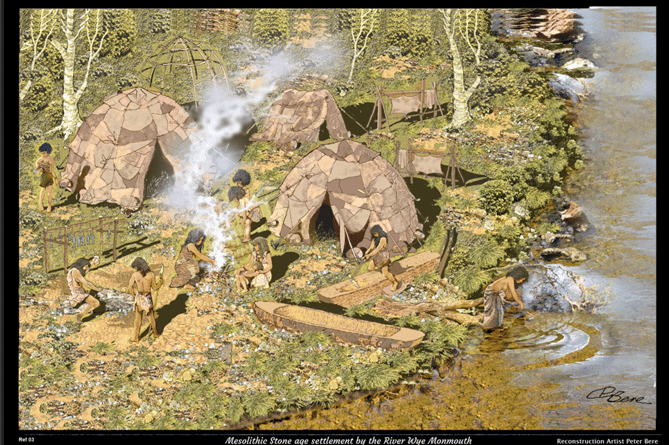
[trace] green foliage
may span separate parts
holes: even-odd
[[[542,223],[537,227],[536,231],[540,234],[538,235],[543,235],[547,232],[556,233],[562,228],[559,225],[551,223]]]
[[[241,396],[233,398],[230,403],[228,407],[228,415],[230,419],[232,424],[238,423],[242,418],[244,414],[244,402]]]
[[[419,365],[417,358],[410,353],[403,351],[398,352],[394,352],[386,356],[385,362],[392,368],[401,374],[406,374],[415,372],[418,369]]]
[[[112,9],[105,10],[103,16],[104,28],[107,33],[103,45],[100,55],[116,58],[123,56],[131,52],[134,47],[137,33],[136,28],[135,11],[127,9]]]
[[[500,260],[504,258],[505,254],[504,249],[497,243],[492,241],[488,241],[469,250],[469,260],[475,265],[480,268],[489,268],[497,265]]]
[[[295,363],[290,356],[282,355],[275,357],[267,363],[265,365],[264,373],[272,384],[288,379],[288,373],[295,368]]]
[[[543,207],[547,204],[550,199],[550,193],[541,191],[533,187],[528,190],[526,197],[526,201],[529,209],[538,209]]]
[[[491,234],[492,238],[504,248],[507,256],[512,257],[517,256],[522,246],[520,236],[522,232],[517,226],[503,225]]]
[[[93,346],[91,347],[91,351],[95,352],[96,353],[104,355],[108,352],[114,351],[115,347],[115,346],[111,344],[109,344],[102,342],[98,342]]]
[[[334,17],[332,21],[331,29],[332,29],[334,33],[349,32],[352,26],[354,19],[355,11],[351,9],[337,9]]]
[[[513,201],[513,191],[509,183],[503,180],[493,180],[491,181],[487,181],[481,188],[479,192],[479,200],[481,201],[483,209],[485,209],[489,214],[500,215],[507,213]]]
[[[464,326],[441,322],[434,320],[428,320],[421,324],[420,330],[426,334],[424,339],[420,346],[422,350],[427,351],[434,355],[449,356],[452,349],[459,346],[467,339],[468,328]]]
[[[35,113],[46,109],[50,102],[53,94],[54,87],[54,83],[51,76],[45,75],[36,79],[33,83],[30,89],[21,104],[27,111]]]
[[[355,370],[355,377],[359,384],[362,390],[371,390],[378,389],[389,386],[398,381],[400,375],[398,371],[387,364],[378,363],[374,363],[367,366],[363,366]]]
[[[251,418],[261,417],[268,414],[273,411],[276,405],[274,397],[267,393],[261,391],[250,394],[244,397],[244,408],[248,413]]]
[[[394,46],[400,48],[402,55],[407,57],[418,58],[424,57],[431,52],[433,44],[433,35],[429,12],[420,10],[392,9],[386,12],[384,19],[384,27],[385,34],[383,39],[385,47]]]
[[[435,272],[427,272],[419,275],[414,279],[414,284],[419,285],[426,283],[436,283],[440,279],[439,275]]]
[[[475,266],[468,266],[456,273],[452,283],[468,295],[472,294],[481,289],[481,287],[489,281],[489,276],[484,272]]]
[[[290,25],[288,12],[284,9],[260,9],[255,14],[253,20],[252,39],[254,44],[258,47],[273,50],[277,50],[283,48],[287,42],[289,37]]]
[[[319,300],[316,292],[311,291],[302,289],[302,290],[291,292],[284,295],[284,299],[294,304],[300,304],[318,302]]]
[[[432,227],[430,231],[423,244],[423,248],[430,251],[439,252],[443,245],[447,232],[442,222],[436,222]]]

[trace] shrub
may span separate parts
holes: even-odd
[[[252,40],[257,47],[273,50],[277,50],[285,46],[288,40],[290,27],[289,20],[289,16],[286,10],[282,9],[260,9],[255,13],[253,21]]]
[[[513,201],[513,190],[510,184],[503,180],[493,180],[485,183],[479,191],[479,199],[482,204],[482,208],[491,214],[500,215],[507,213]]]

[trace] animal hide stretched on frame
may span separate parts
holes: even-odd
[[[398,150],[397,164],[400,169],[405,170],[412,174],[416,173],[429,174],[442,174],[441,164],[445,156],[434,156],[430,155],[422,156],[418,156],[414,153],[412,153],[412,158],[410,163],[408,157],[408,150]]]

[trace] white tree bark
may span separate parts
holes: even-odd
[[[378,13],[378,9],[359,9],[360,15],[359,27],[356,32],[353,26],[351,29],[351,35],[353,39],[353,57],[350,72],[348,78],[349,83],[352,79],[355,65],[357,59],[364,51],[367,45],[368,39],[372,33],[376,22],[376,14]],[[358,46],[364,32],[365,34],[363,45],[359,47]],[[365,32],[365,27],[369,22],[369,28],[366,33]]]
[[[46,134],[60,130],[64,133],[64,142],[73,134],[81,123],[78,111],[78,103],[86,88],[92,62],[96,59],[102,47],[107,31],[101,37],[97,50],[93,49],[95,41],[101,31],[102,11],[98,9],[95,14],[95,27],[92,33],[89,24],[91,11],[87,9],[81,17],[81,21],[76,32],[74,30],[74,9],[68,9],[65,16],[61,15],[66,42],[66,46],[55,40],[50,43],[59,51],[64,62],[63,118],[61,124]],[[88,59],[83,82],[75,92],[74,85],[74,73],[77,39],[84,31],[88,45]]]
[[[20,49],[23,50],[30,48],[32,52],[32,58],[30,66],[30,73],[33,74],[36,63],[45,51],[56,23],[57,11],[53,9],[49,10],[41,9],[39,13],[39,24],[36,36],[34,27],[31,16],[30,31],[30,42],[28,42]],[[29,79],[19,95],[19,102],[22,102],[25,97],[32,86],[32,79]],[[40,42],[44,32],[45,33],[44,40],[40,49]]]
[[[477,76],[475,80],[469,88],[465,87],[464,71],[460,51],[457,45],[455,37],[456,32],[459,28],[460,33],[464,38],[475,57],[477,65],[480,64],[480,58],[481,46],[476,35],[478,24],[478,13],[474,10],[474,30],[473,34],[476,40],[477,48],[474,48],[468,35],[472,11],[468,11],[464,12],[466,21],[463,32],[462,14],[462,10],[453,11],[452,9],[439,10],[443,15],[442,19],[445,32],[449,41],[450,49],[453,60],[454,83],[453,98],[454,96],[453,105],[454,110],[450,127],[457,128],[463,126],[472,119],[470,114],[468,101],[472,94],[481,82],[480,76]]]

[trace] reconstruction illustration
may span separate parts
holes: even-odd
[[[656,431],[656,176],[655,7],[574,9],[19,9],[19,102],[18,433],[104,431],[379,431],[401,433],[430,430],[436,438],[458,431],[582,430]]]

